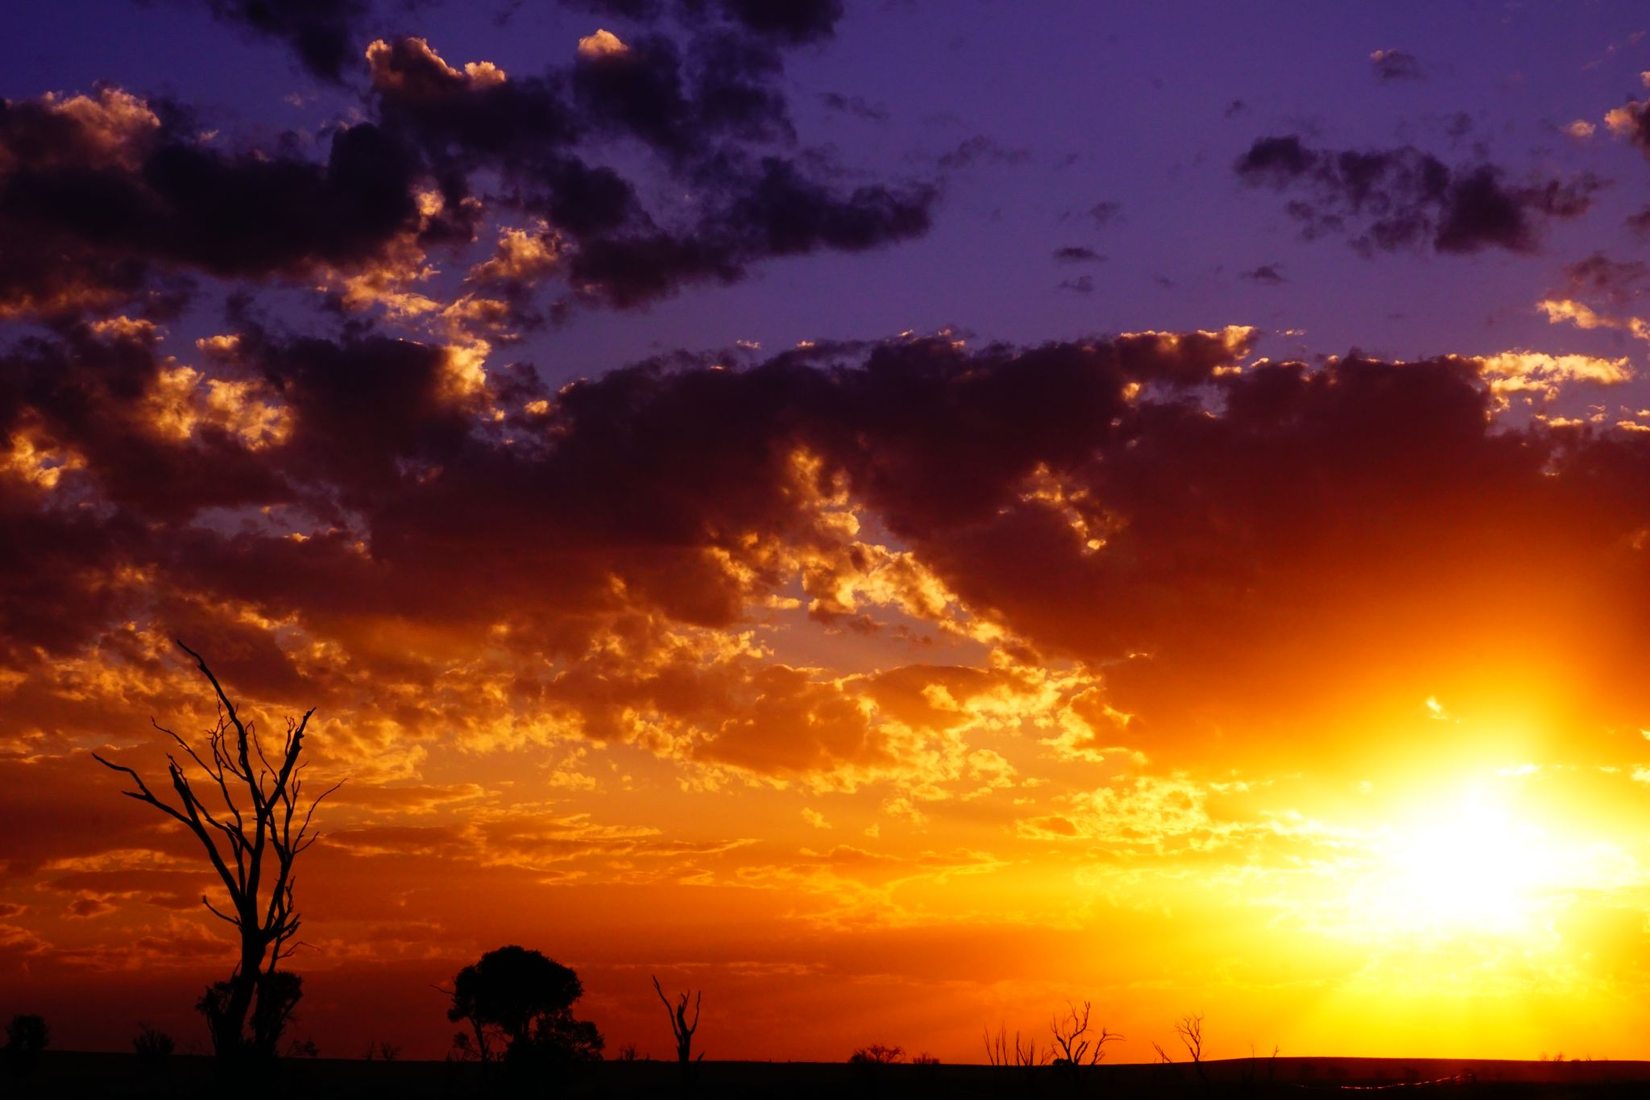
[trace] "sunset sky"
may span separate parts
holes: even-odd
[[[1069,999],[1124,1036],[1109,1059],[1150,1061],[1182,1015],[1202,1013],[1209,1054],[1650,1057],[1650,16],[1642,3],[1093,3],[1088,0],[60,0],[9,11],[0,73],[0,1015],[44,1013],[59,1048],[126,1049],[141,1020],[205,1049],[195,998],[234,963],[233,944],[199,902],[215,878],[183,830],[127,798],[93,750],[165,780],[163,735],[211,725],[211,696],[172,638],[196,648],[265,730],[315,706],[307,752],[316,785],[342,780],[297,871],[305,995],[291,1032],[342,1058],[387,1041],[411,1058],[448,1050],[443,983],[488,948],[519,942],[576,969],[609,1048],[670,1056],[670,1033],[649,980],[703,991],[707,1057],[840,1060],[870,1042],[979,1062],[985,1028],[1040,1033]]]

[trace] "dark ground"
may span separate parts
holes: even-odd
[[[699,1065],[692,1097],[877,1100],[882,1097],[1079,1100],[1135,1098],[1276,1097],[1280,1098],[1410,1096],[1557,1098],[1650,1097],[1650,1062],[1526,1062],[1417,1059],[1261,1058],[1174,1065],[1103,1065],[1074,1075],[1064,1067],[1015,1068],[968,1065],[855,1066],[843,1063],[708,1062]],[[679,1066],[659,1061],[607,1062],[583,1067],[565,1081],[512,1081],[502,1067],[464,1063],[288,1059],[236,1095],[322,1100],[388,1097],[397,1100],[477,1100],[495,1097],[639,1098],[684,1096]],[[47,1051],[27,1078],[0,1072],[0,1097],[117,1100],[222,1097],[231,1091],[217,1086],[209,1058],[176,1055],[159,1067],[142,1067],[132,1055]]]

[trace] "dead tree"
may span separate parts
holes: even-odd
[[[1203,1018],[1201,1014],[1193,1014],[1182,1017],[1173,1027],[1186,1052],[1196,1076],[1207,1090],[1208,1082],[1202,1058],[1203,1037],[1202,1032]],[[1174,1061],[1161,1045],[1154,1041],[1152,1044],[1162,1064],[1169,1064]]]
[[[316,806],[339,786],[335,784],[304,806],[301,753],[313,707],[298,719],[288,718],[284,742],[275,762],[266,755],[253,722],[244,720],[203,658],[181,641],[177,642],[213,688],[218,712],[203,754],[177,733],[152,721],[211,783],[198,791],[175,754],[168,752],[167,773],[177,804],[158,798],[134,769],[92,754],[101,765],[126,775],[135,788],[121,792],[171,817],[195,836],[228,894],[228,905],[222,909],[203,894],[202,903],[213,915],[236,929],[240,957],[228,980],[210,985],[197,1007],[206,1015],[217,1057],[226,1060],[274,1056],[280,1033],[300,995],[299,978],[278,968],[294,952],[301,921],[294,904],[294,862],[319,836],[309,831]]]
[[[1104,1046],[1123,1037],[1102,1027],[1098,1033],[1090,1033],[1091,1002],[1084,1001],[1080,1010],[1068,1002],[1068,1010],[1065,1015],[1052,1018],[1050,1027],[1056,1052],[1054,1060],[1056,1064],[1078,1067],[1097,1064],[1104,1056]]]
[[[678,1059],[681,1066],[684,1086],[690,1084],[694,1066],[705,1057],[702,1051],[695,1059],[692,1053],[692,1042],[699,1023],[702,991],[696,993],[693,1000],[693,1016],[690,1024],[687,1013],[689,994],[685,992],[680,994],[674,1007],[663,992],[657,977],[653,975],[652,980],[657,994],[667,1010],[677,1050]]]
[[[1187,1051],[1190,1061],[1196,1064],[1201,1064],[1203,1039],[1202,1032],[1203,1018],[1201,1014],[1194,1014],[1183,1017],[1175,1026],[1176,1033]]]
[[[1032,1069],[1047,1064],[1053,1056],[1052,1050],[1040,1050],[1034,1036],[1022,1041],[1021,1032],[1015,1031],[1011,1047],[1005,1024],[994,1033],[987,1028],[984,1034],[984,1040],[988,1064],[997,1067],[1018,1067],[1024,1069]]]

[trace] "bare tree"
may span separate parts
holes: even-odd
[[[1203,1018],[1201,1014],[1190,1014],[1181,1018],[1173,1027],[1186,1052],[1198,1080],[1207,1088],[1208,1082],[1202,1060],[1203,1037],[1202,1032]],[[1162,1063],[1167,1064],[1174,1061],[1162,1046],[1154,1041],[1152,1045]]]
[[[1201,1014],[1186,1015],[1175,1024],[1175,1030],[1187,1052],[1190,1062],[1201,1065],[1203,1038],[1202,1034],[1203,1018]]]
[[[309,829],[317,805],[340,786],[335,784],[304,806],[301,753],[313,707],[297,719],[288,718],[283,746],[273,763],[266,754],[253,722],[244,720],[203,658],[181,641],[177,642],[213,688],[217,704],[217,722],[207,730],[204,755],[180,735],[150,719],[156,729],[167,735],[212,784],[198,791],[175,754],[168,753],[168,776],[177,804],[158,798],[134,769],[92,754],[101,765],[126,775],[135,788],[121,793],[156,808],[193,833],[228,893],[229,905],[222,910],[203,894],[202,902],[213,915],[236,929],[240,957],[229,979],[209,987],[197,1007],[207,1016],[216,1054],[225,1059],[254,1055],[272,1058],[281,1031],[301,993],[298,976],[278,970],[280,963],[294,952],[301,921],[294,904],[294,861],[319,837]]]
[[[1040,1050],[1034,1036],[1023,1040],[1020,1032],[1015,1031],[1011,1047],[1005,1025],[999,1027],[995,1033],[987,1029],[984,1036],[988,1064],[995,1066],[1033,1068],[1047,1064],[1053,1056],[1053,1050]]]
[[[695,1060],[692,1051],[692,1042],[699,1023],[702,990],[694,994],[692,1022],[689,1022],[687,1012],[690,995],[686,992],[680,993],[674,1007],[663,991],[657,977],[652,975],[653,985],[669,1016],[679,1062],[681,1066],[684,1086],[690,1084],[694,1065],[705,1057],[702,1051]]]
[[[1085,1000],[1080,1009],[1068,1002],[1068,1013],[1052,1018],[1050,1026],[1056,1051],[1054,1062],[1075,1067],[1097,1064],[1104,1056],[1105,1044],[1124,1038],[1102,1027],[1097,1033],[1090,1033],[1091,1002]]]

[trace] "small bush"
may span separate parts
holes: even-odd
[[[140,1024],[140,1030],[132,1041],[133,1048],[140,1066],[148,1071],[163,1068],[175,1050],[175,1042],[171,1036],[147,1024]]]
[[[883,1065],[901,1062],[904,1057],[903,1048],[898,1046],[886,1046],[882,1044],[872,1044],[855,1050],[849,1059],[850,1064],[861,1065]]]
[[[49,1042],[49,1029],[43,1017],[36,1014],[20,1014],[13,1017],[6,1027],[7,1042],[5,1049],[7,1060],[18,1075],[26,1075],[32,1071]]]

